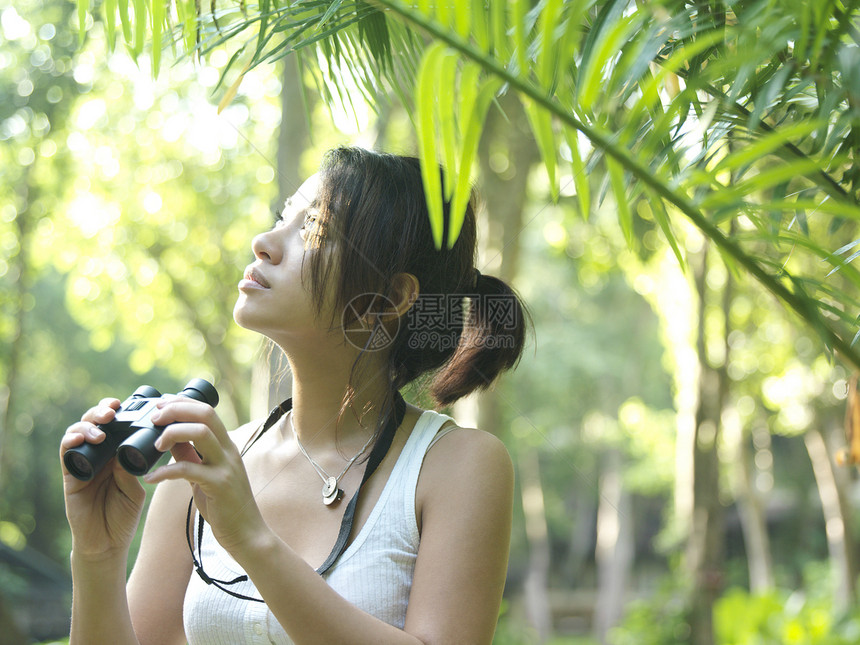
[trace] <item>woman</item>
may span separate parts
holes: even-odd
[[[438,404],[449,404],[492,380],[519,360],[524,340],[524,310],[512,291],[501,281],[475,270],[475,216],[471,204],[453,249],[434,249],[417,160],[344,147],[328,153],[321,169],[286,204],[273,229],[253,239],[254,260],[241,281],[233,318],[242,326],[264,334],[283,350],[291,367],[293,395],[262,424],[255,422],[228,433],[211,406],[181,397],[164,398],[153,422],[166,427],[156,446],[175,458],[144,478],[158,484],[148,513],[137,561],[126,584],[127,557],[145,496],[140,483],[113,462],[88,483],[64,474],[66,507],[73,538],[71,561],[74,580],[71,644],[180,643],[487,643],[492,640],[505,580],[510,535],[513,475],[509,456],[501,442],[486,432],[458,427],[449,417],[405,404],[397,391],[423,375],[434,374],[430,390]],[[107,398],[66,431],[60,450],[105,440],[97,425],[111,420],[120,401]]]

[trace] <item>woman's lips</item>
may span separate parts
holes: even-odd
[[[240,289],[245,288],[268,289],[270,284],[253,268],[246,269],[243,279],[239,284]]]

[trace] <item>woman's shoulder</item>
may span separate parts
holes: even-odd
[[[440,429],[437,441],[431,445],[426,454],[421,469],[416,492],[416,511],[420,532],[427,521],[438,522],[450,527],[461,522],[483,522],[509,515],[513,499],[514,475],[513,463],[505,444],[495,435],[487,431],[461,425],[449,420]]]
[[[264,419],[256,419],[242,425],[228,432],[228,435],[233,442],[240,450],[244,448],[247,443],[253,439],[258,430],[260,430],[264,422]]]
[[[419,481],[419,495],[426,499],[459,493],[476,491],[485,485],[505,489],[513,485],[513,464],[506,446],[497,436],[485,430],[460,425],[450,417],[439,429],[425,456]]]

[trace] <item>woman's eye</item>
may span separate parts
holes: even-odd
[[[310,230],[315,228],[317,224],[318,217],[318,213],[313,212],[305,215],[301,228],[302,231]]]
[[[273,220],[272,229],[276,228],[284,222],[282,215],[283,211],[279,209],[275,213]]]

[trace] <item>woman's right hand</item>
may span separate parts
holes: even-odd
[[[61,440],[60,459],[62,467],[66,514],[72,533],[74,557],[93,559],[102,559],[116,555],[125,555],[137,529],[145,497],[145,491],[136,477],[126,472],[114,457],[91,481],[81,481],[70,474],[63,464],[63,457],[66,451],[85,442],[97,444],[105,440],[105,433],[96,426],[111,421],[120,405],[119,399],[105,399],[84,414],[81,421],[70,426]]]

